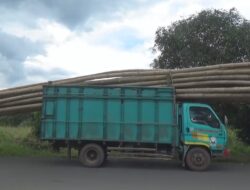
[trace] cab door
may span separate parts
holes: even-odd
[[[222,124],[217,116],[212,109],[212,108],[206,105],[200,104],[186,104],[185,107],[185,123],[183,131],[184,137],[184,143],[187,144],[195,144],[207,146],[209,148],[214,151],[218,150],[222,150],[224,148],[225,140],[225,136]]]

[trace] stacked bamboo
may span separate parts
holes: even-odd
[[[250,102],[250,62],[246,62],[242,63],[233,63],[209,66],[191,68],[166,70],[168,69],[156,70],[151,69],[147,70],[124,70],[100,73],[50,82],[23,86],[0,91],[0,115],[37,111],[41,110],[42,94],[42,87],[47,84],[60,85],[95,85],[130,86],[158,86],[156,87],[173,86],[176,90],[176,97],[178,101],[186,100],[189,101],[218,101],[220,102],[225,101]]]

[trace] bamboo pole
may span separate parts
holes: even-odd
[[[176,93],[179,94],[187,94],[204,93],[227,93],[231,94],[238,93],[250,93],[250,87],[246,86],[248,87],[236,87],[220,88],[197,88],[181,89],[176,89]]]
[[[0,108],[0,115],[5,115],[18,113],[22,112],[23,113],[27,112],[28,114],[28,112],[41,111],[41,103],[37,103],[39,104],[33,104],[18,106],[9,107],[5,108]]]
[[[194,77],[180,78],[172,79],[173,83],[179,83],[192,82],[201,81],[218,80],[243,80],[247,81],[249,80],[250,82],[250,75],[214,75],[212,76],[204,76]]]
[[[57,80],[45,82],[38,83],[34,84],[19,86],[6,89],[0,90],[3,91],[7,91],[14,90],[22,88],[28,88],[36,86],[42,86],[48,84],[50,82],[52,82],[54,84],[62,84],[67,83],[72,80],[72,81],[77,80],[84,78],[88,76],[96,76],[94,75],[99,76],[97,75],[108,73],[106,74],[115,73],[125,72],[134,71],[143,71],[146,69],[130,69],[126,70],[120,70],[104,72],[100,73],[87,75],[83,76],[74,77],[66,79]]]
[[[239,68],[250,68],[250,62],[243,62],[239,63],[231,63],[221,64],[205,66],[195,67],[187,68],[177,69],[172,72],[178,73],[182,73],[193,72],[201,71],[216,70],[218,70],[232,69]]]
[[[168,70],[170,69],[156,70],[149,69],[143,70],[123,70],[106,72],[60,80],[52,81],[51,84],[56,85],[70,85],[74,84],[79,85],[101,85],[124,86],[169,86],[173,85],[176,89],[177,95],[188,98],[192,100],[197,99],[215,100],[222,99],[223,101],[223,95],[227,100],[231,98],[233,100],[238,99],[246,101],[249,97],[248,95],[250,84],[250,62],[242,63],[233,64],[235,63],[217,65],[194,68],[176,69]],[[5,108],[8,106],[14,107],[20,105],[26,106],[37,102],[41,102],[42,94],[42,86],[49,83],[39,83],[36,84],[2,90],[0,92],[0,107]],[[198,97],[199,94],[201,98]]]
[[[202,71],[186,73],[177,73],[172,75],[173,78],[177,78],[194,77],[205,76],[222,75],[231,75],[246,74],[250,74],[250,70],[248,67],[247,69],[243,69],[229,70],[222,70],[206,71]]]
[[[229,84],[230,86],[235,85],[235,82],[238,85],[249,85],[250,83],[249,81],[206,81],[202,82],[190,83],[185,83],[175,84],[176,87],[178,87],[177,90],[178,92],[178,88],[181,88],[189,86],[196,86],[211,85],[216,85],[221,84],[225,85]],[[39,93],[35,93],[18,96],[9,98],[7,98],[0,100],[0,103],[5,104],[5,102],[7,102],[19,100],[27,98],[31,98],[35,97],[42,96],[42,94],[40,91]],[[141,86],[148,85],[163,85],[167,86],[166,80],[159,80],[155,81],[141,82],[128,83],[122,84],[126,86],[133,85],[143,85]],[[233,90],[237,92],[237,89],[235,89]],[[209,92],[213,92],[211,89]],[[229,92],[231,91],[226,91]],[[190,90],[189,91],[190,93]]]
[[[212,99],[216,100],[221,99],[229,99],[233,101],[237,101],[239,102],[242,100],[238,98],[248,99],[248,101],[250,97],[250,93],[248,94],[225,94],[207,94],[198,93],[194,94],[177,94],[177,100],[186,99],[208,99],[211,101]],[[0,115],[7,114],[12,114],[20,112],[30,112],[37,111],[41,110],[41,103],[32,103],[30,104],[17,106],[13,106],[2,108],[0,108]]]
[[[242,94],[246,93],[250,93],[250,87],[231,87],[229,88],[200,88],[182,89],[176,89],[176,93],[178,97],[179,94],[188,94],[191,96],[193,95],[191,94],[204,93],[211,93],[209,94],[218,93],[226,93],[230,95],[233,94],[243,93]],[[9,102],[1,102],[0,107],[14,106],[17,105],[24,105],[30,103],[35,103],[40,102],[42,101],[42,97],[40,93],[37,93],[36,96],[32,97],[30,97],[26,96],[26,99],[16,99],[15,101]],[[152,80],[151,82],[143,83],[144,84],[138,83],[133,83],[133,85],[147,85],[156,87],[164,87],[167,85],[160,85],[158,84],[162,82],[157,81],[153,82]],[[126,84],[125,86],[127,85],[131,86],[131,84]],[[162,81],[163,84],[166,81]]]
[[[10,102],[14,102],[20,100],[32,98],[37,97],[42,97],[42,93],[40,92],[36,93],[32,93],[18,96],[15,96],[13,97],[0,99],[0,105],[3,104],[9,103]]]
[[[4,103],[0,105],[0,108],[5,107],[14,106],[25,105],[37,103],[41,103],[42,101],[42,96],[40,97],[36,97],[20,100],[19,100],[11,102]]]
[[[89,75],[77,77],[66,79],[60,80],[56,80],[51,83],[56,84],[62,84],[74,82],[81,82],[84,80],[89,80],[101,78],[110,77],[110,75],[119,76],[119,73],[131,73],[134,75],[135,73],[152,72],[159,72],[165,74],[174,73],[172,74],[177,73],[182,74],[180,73],[199,71],[221,69],[231,69],[235,70],[235,68],[248,68],[250,67],[250,63],[248,62],[244,62],[246,63],[233,63],[216,65],[200,67],[189,68],[177,69],[171,69],[173,70],[165,69],[152,70],[145,69],[125,70],[112,71],[100,73]],[[9,89],[5,89],[8,91],[12,90],[16,90],[18,88],[28,88],[36,86],[41,86],[46,84],[46,82],[42,83],[41,83],[23,86]]]
[[[176,84],[175,86],[178,87],[176,90],[176,91],[181,93],[186,92],[192,93],[193,89],[178,89],[178,88],[183,87],[191,86],[193,87],[199,85],[197,86],[202,86],[212,84],[218,85],[218,83],[222,82],[223,85],[227,84],[234,85],[234,82],[238,84],[245,85],[244,83],[250,84],[250,82],[243,81],[204,81],[206,82],[193,83],[189,84],[191,83]],[[29,99],[24,101],[22,101],[22,105],[25,102],[29,103],[30,99],[37,97],[42,97],[42,93],[34,93],[32,94],[28,94],[14,97],[2,99],[0,101],[1,105],[0,106],[4,106],[9,105],[8,102],[10,105],[14,105],[16,103],[14,102],[18,103],[21,102],[16,100]],[[230,88],[226,90],[224,89],[226,88],[220,89],[222,88],[211,88],[204,90],[199,90],[200,88],[195,89],[194,91],[197,92],[207,92],[211,93],[216,92],[220,92],[237,93],[238,91],[243,92],[247,91],[246,90],[246,88],[242,88],[236,87],[238,88]],[[124,86],[160,86],[166,86],[168,85],[165,80],[158,80],[156,81],[140,82],[130,83],[126,83],[122,85]],[[117,86],[121,86],[119,85],[114,85]]]
[[[139,76],[144,76],[165,75],[172,75],[173,79],[180,77],[197,76],[201,76],[215,74],[234,74],[235,72],[240,74],[244,73],[245,74],[249,74],[250,70],[249,70],[243,69],[245,70],[240,70],[234,71],[236,70],[220,71],[214,71],[198,72],[192,73],[194,72],[188,73],[180,73],[174,74],[178,71],[172,70],[174,71],[166,70],[135,70],[122,72],[122,71],[118,72],[114,71],[115,72],[110,72],[92,75],[85,76],[81,77],[77,77],[72,79],[68,79],[52,82],[52,84],[67,84],[81,82],[85,81],[101,79],[108,78],[120,77]],[[0,91],[0,97],[5,97],[10,95],[12,96],[19,95],[32,92],[38,92],[42,89],[42,85],[35,85],[31,87],[29,87],[6,90]],[[47,83],[43,83],[41,84],[45,84]]]
[[[165,75],[159,75],[155,76],[148,76],[144,77],[138,76],[127,77],[113,78],[105,80],[100,80],[88,81],[84,82],[84,84],[89,85],[97,84],[98,85],[102,85],[117,84],[121,84],[132,83],[139,82],[144,81],[142,82],[149,81],[155,81],[164,79],[166,82],[168,79],[169,78]]]
[[[231,94],[226,93],[210,94],[198,93],[195,93],[191,94],[178,94],[175,96],[179,99],[215,99],[219,98],[224,99],[222,98],[233,99],[238,99],[236,100],[240,101],[240,98],[250,98],[250,93],[246,93],[242,94],[243,93]]]
[[[31,93],[41,92],[42,90],[42,86],[34,86],[36,87],[32,87],[23,89],[22,88],[14,90],[8,91],[0,91],[0,98],[7,97],[22,95],[24,94]]]
[[[114,86],[148,86],[157,85],[161,85],[163,84],[167,86],[166,80],[156,80],[158,81],[154,81],[140,82],[128,83],[116,85],[111,85]]]
[[[181,83],[173,84],[174,87],[179,88],[191,88],[200,86],[213,87],[218,87],[220,86],[225,87],[229,87],[229,86],[233,87],[250,86],[250,81],[241,81],[239,80],[235,81],[221,80],[219,81],[207,81],[193,82]]]
[[[37,92],[41,90],[43,85],[50,84],[56,85],[63,84],[69,84],[82,82],[88,80],[93,80],[101,78],[106,78],[109,76],[114,76],[112,75],[119,76],[120,76],[120,73],[126,73],[129,75],[130,72],[135,73],[142,71],[140,70],[125,70],[123,71],[112,71],[108,72],[100,73],[78,77],[71,78],[67,79],[52,81],[41,83],[36,84],[32,85],[27,85],[20,87],[12,88],[8,89],[0,90],[0,98],[3,97],[15,95],[19,95],[31,92]]]

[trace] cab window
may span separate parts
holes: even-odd
[[[220,126],[220,124],[218,120],[210,109],[205,107],[190,107],[190,120],[194,123],[205,125],[207,125],[214,128],[219,128]]]

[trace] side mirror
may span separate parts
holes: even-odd
[[[224,124],[227,125],[228,125],[228,119],[226,115],[224,117]]]

